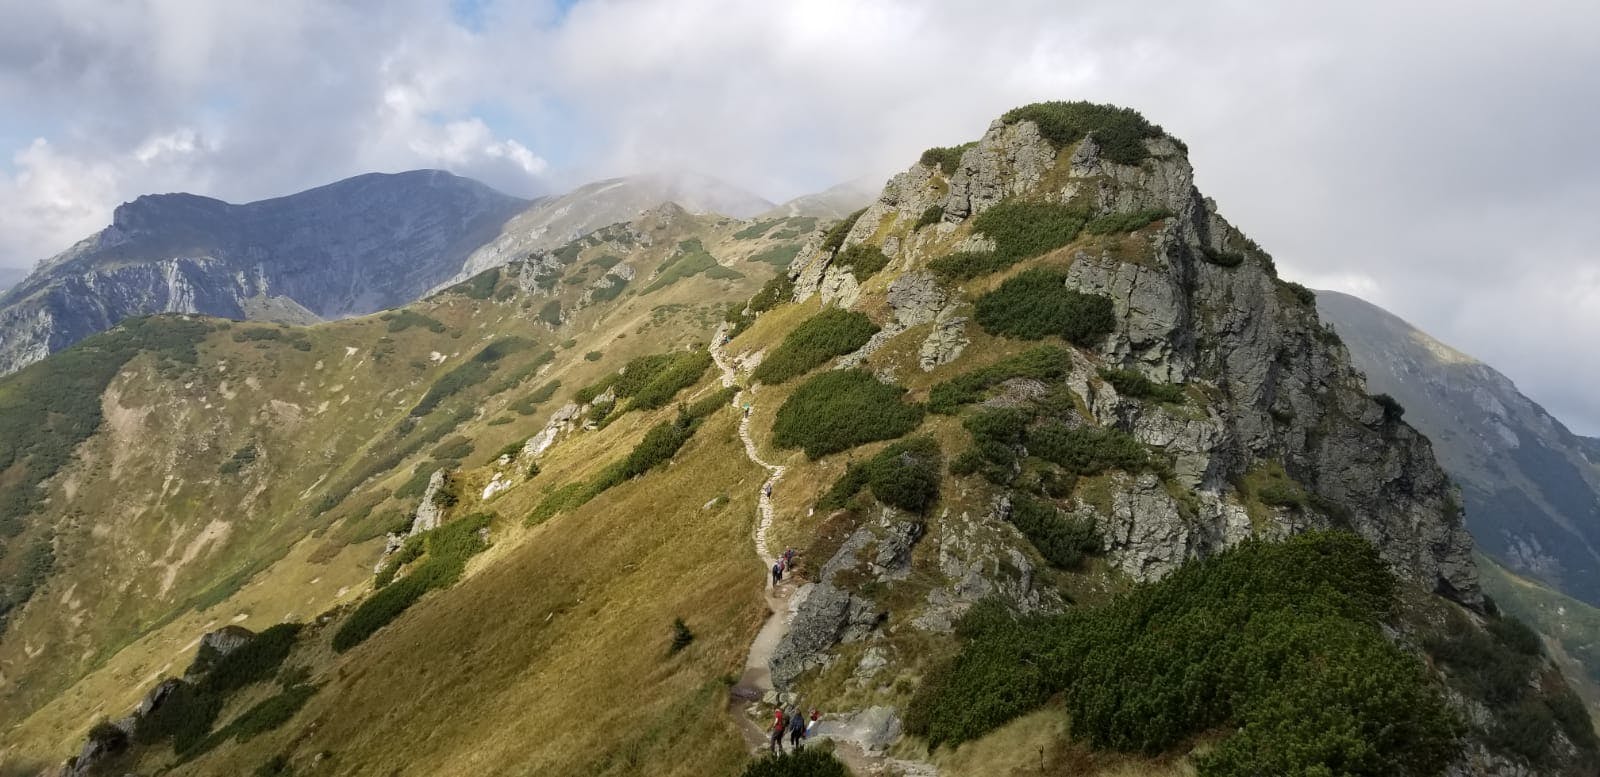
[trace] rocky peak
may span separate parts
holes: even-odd
[[[141,195],[134,200],[118,206],[113,213],[112,228],[126,234],[146,233],[198,221],[210,221],[220,216],[233,206],[220,200],[186,193]]]
[[[1198,193],[1183,144],[1159,132],[1143,138],[1136,163],[1109,152],[1092,133],[1064,145],[1027,120],[998,120],[949,167],[919,162],[893,178],[854,223],[837,252],[815,241],[804,249],[791,267],[797,301],[818,293],[830,304],[870,308],[861,300],[883,294],[896,319],[953,321],[969,309],[961,281],[946,279],[934,290],[923,273],[932,260],[960,251],[993,251],[995,242],[973,226],[973,219],[1004,201],[1022,200],[1067,206],[1085,220],[1149,217],[1137,230],[1084,230],[1074,242],[1043,256],[1056,264],[1066,263],[1067,288],[1108,297],[1114,306],[1115,331],[1087,353],[1088,363],[1072,368],[1098,423],[1121,428],[1172,456],[1200,500],[1195,518],[1158,487],[1128,482],[1126,509],[1112,506],[1112,556],[1125,571],[1162,570],[1252,536],[1331,526],[1349,527],[1372,541],[1397,572],[1420,585],[1475,605],[1481,597],[1454,487],[1436,463],[1428,440],[1367,394],[1343,347],[1318,318],[1313,293],[1278,279],[1271,257],[1218,214],[1216,204]],[[1203,392],[1210,404],[1196,418],[1121,399],[1094,374],[1098,367],[1130,369],[1159,382],[1184,384]],[[1305,504],[1247,518],[1240,484],[1267,465],[1279,465],[1306,494]],[[863,287],[846,267],[834,266],[833,258],[864,242],[882,249],[890,264]],[[939,324],[923,345],[928,364],[962,338],[960,325]],[[1126,231],[1128,238],[1099,237]]]

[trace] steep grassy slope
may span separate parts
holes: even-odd
[[[383,534],[403,525],[423,495],[412,483],[436,469],[467,466],[460,489],[482,490],[475,468],[533,434],[577,389],[638,356],[704,343],[732,299],[746,298],[773,269],[745,258],[782,242],[731,238],[746,225],[665,207],[559,252],[494,271],[401,311],[303,329],[202,321],[193,364],[163,364],[161,353],[134,356],[108,383],[98,403],[104,419],[47,486],[45,508],[26,517],[25,540],[53,542],[55,568],[0,640],[0,725],[7,730],[5,763],[55,761],[97,716],[117,716],[162,673],[182,669],[200,632],[231,621],[258,629],[282,619],[306,620],[361,593],[384,544]],[[641,288],[692,239],[728,268],[681,274],[647,294]],[[635,412],[613,426],[631,428]]]

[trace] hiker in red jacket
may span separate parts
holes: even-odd
[[[775,719],[771,729],[770,748],[771,753],[780,755],[784,754],[783,739],[788,727],[788,721],[781,706],[775,709]]]

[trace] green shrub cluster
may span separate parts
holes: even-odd
[[[1113,213],[1093,219],[1084,226],[1083,231],[1089,234],[1102,235],[1133,232],[1141,229],[1157,221],[1172,217],[1172,211],[1162,208],[1123,213]]]
[[[1147,753],[1163,752],[1203,732],[1230,729],[1235,732],[1198,759],[1199,774],[1209,777],[1239,777],[1262,774],[1437,775],[1456,753],[1457,724],[1418,660],[1389,642],[1379,627],[1395,602],[1395,581],[1373,548],[1354,534],[1316,531],[1276,543],[1250,541],[1208,559],[1188,563],[1159,582],[1143,585],[1104,606],[1024,619],[991,616],[962,630],[972,638],[954,662],[919,689],[907,727],[936,745],[971,740],[1060,695],[1073,722],[1072,732],[1096,748]]]
[[[596,495],[590,488],[588,483],[580,482],[566,484],[547,493],[530,513],[526,520],[529,525],[535,525],[557,515],[580,507]]]
[[[873,441],[897,438],[915,429],[921,422],[924,410],[921,406],[904,402],[905,388],[881,382],[868,371],[857,369],[824,372],[808,379],[778,408],[773,428],[773,443],[781,448],[803,448],[809,458],[814,459]]]
[[[1404,415],[1404,407],[1393,396],[1386,394],[1377,394],[1372,397],[1382,408],[1385,421],[1392,423],[1396,423],[1402,420]]]
[[[803,246],[797,242],[770,247],[750,257],[750,261],[769,264],[777,268],[781,271],[786,270],[791,265]]]
[[[1204,245],[1201,249],[1202,258],[1209,263],[1228,268],[1237,267],[1244,262],[1245,256],[1242,252],[1230,250],[1220,250]]]
[[[276,729],[289,721],[318,690],[311,685],[295,685],[254,705],[242,713],[214,737],[220,742],[230,736],[240,742],[246,742],[262,734]]]
[[[825,233],[821,246],[822,251],[831,254],[836,253],[842,246],[844,241],[856,223],[867,209],[863,208],[848,215],[835,224]]]
[[[1027,445],[1029,452],[1076,475],[1089,477],[1114,468],[1134,473],[1153,468],[1154,463],[1148,449],[1129,434],[1113,428],[1095,427],[1070,427],[1057,421],[1048,421],[1027,432]]]
[[[764,312],[788,301],[792,298],[794,290],[793,280],[785,273],[781,273],[770,280],[749,300],[748,309],[753,313],[759,313]]]
[[[888,265],[888,258],[880,248],[863,243],[853,245],[839,253],[834,261],[837,266],[849,267],[853,276],[858,283],[862,283]]]
[[[234,330],[231,339],[237,343],[254,342],[258,343],[273,342],[286,342],[292,345],[296,350],[305,351],[311,350],[313,346],[304,332],[288,330],[284,324],[277,328],[255,327],[242,327]]]
[[[959,164],[961,156],[968,150],[976,145],[975,141],[951,147],[933,147],[924,151],[918,161],[925,166],[938,168],[947,176],[954,174]]]
[[[851,499],[867,485],[869,471],[865,463],[851,461],[846,470],[818,500],[816,507],[825,512],[842,509],[848,506]]]
[[[923,227],[939,223],[943,220],[944,210],[942,205],[935,204],[930,206],[923,211],[919,216],[913,227],[913,231],[919,230]]]
[[[254,463],[258,457],[258,451],[252,443],[240,448],[227,460],[219,466],[219,473],[225,475],[236,474]]]
[[[1006,280],[997,289],[980,297],[975,306],[974,320],[990,334],[1033,340],[1054,335],[1080,346],[1092,346],[1115,329],[1114,309],[1110,299],[1104,295],[1082,293],[1066,287],[1067,275],[1065,271],[1051,268],[1032,268]]]
[[[1310,501],[1310,496],[1302,486],[1288,475],[1280,462],[1270,461],[1255,468],[1244,476],[1244,489],[1258,501],[1269,506],[1278,507],[1304,508]]]
[[[418,418],[425,416],[433,410],[442,402],[450,397],[482,382],[491,375],[493,367],[476,360],[472,360],[460,365],[441,376],[411,411],[408,415]]]
[[[471,455],[475,448],[474,441],[464,436],[456,436],[443,441],[429,453],[432,458],[440,460],[462,460]]]
[[[292,649],[302,626],[296,623],[274,625],[256,635],[243,645],[227,655],[220,655],[208,646],[201,649],[187,675],[200,677],[194,681],[182,680],[150,714],[139,718],[134,738],[145,745],[169,741],[180,756],[193,752],[205,742],[229,695],[236,690],[271,678]]]
[[[736,279],[744,277],[742,273],[723,266],[706,250],[699,238],[693,238],[679,244],[677,253],[661,266],[654,281],[642,291],[646,294],[653,292],[686,278],[699,274],[715,279]]]
[[[865,462],[852,463],[817,504],[823,511],[844,508],[851,498],[863,488],[868,488],[880,502],[914,513],[924,513],[937,502],[942,471],[942,457],[938,443],[930,437],[915,437],[892,444]]]
[[[1150,400],[1163,403],[1180,404],[1185,401],[1185,394],[1182,386],[1166,383],[1159,383],[1136,371],[1123,369],[1101,369],[1098,374],[1104,380],[1113,386],[1121,396]]]
[[[524,416],[532,415],[537,411],[537,407],[552,398],[561,385],[560,380],[553,380],[544,384],[517,402],[510,405],[511,409]]]
[[[446,332],[446,326],[441,322],[433,318],[409,309],[401,309],[392,312],[383,314],[379,319],[387,322],[387,331],[391,333],[401,332],[414,326],[423,327],[436,334]]]
[[[867,485],[878,500],[886,504],[914,513],[924,513],[937,502],[943,466],[940,448],[935,440],[929,437],[916,437],[892,444],[870,460],[867,465]]]
[[[756,367],[752,374],[754,379],[769,384],[779,384],[820,366],[832,358],[853,352],[865,345],[880,329],[863,313],[830,306],[794,328],[779,346]]]
[[[1064,569],[1073,569],[1079,566],[1085,556],[1100,550],[1101,537],[1092,518],[1066,514],[1051,502],[1020,493],[1014,493],[1011,498],[1011,509],[1007,518],[1030,542],[1051,565]]]
[[[463,282],[450,287],[446,290],[446,294],[461,294],[472,299],[481,300],[488,299],[493,293],[500,279],[500,269],[496,267],[485,271]]]
[[[928,408],[933,413],[948,414],[956,412],[963,406],[980,400],[987,389],[1014,378],[1026,378],[1044,381],[1056,380],[1064,377],[1071,364],[1071,354],[1067,349],[1051,345],[1042,345],[1005,359],[995,364],[964,373],[935,385],[930,392]]]
[[[658,367],[647,374],[635,377],[631,365],[639,359],[630,362],[630,369],[619,378],[616,387],[619,398],[630,398],[629,409],[656,409],[666,406],[682,390],[696,383],[712,365],[713,360],[708,350],[679,351],[668,354]]]
[[[692,632],[681,618],[675,618],[672,627],[672,637],[669,646],[669,654],[674,654],[682,650],[692,643],[694,636]]]
[[[1056,101],[1035,103],[1010,110],[1002,116],[1002,122],[1012,124],[1022,121],[1033,121],[1038,127],[1041,135],[1058,148],[1069,146],[1088,136],[1093,138],[1103,158],[1123,164],[1137,164],[1150,155],[1143,141],[1160,137],[1164,134],[1162,127],[1150,123],[1136,111],[1111,105],[1081,101],[1063,102]]]
[[[1289,291],[1293,298],[1303,305],[1310,306],[1314,306],[1316,301],[1316,295],[1314,291],[1298,283],[1287,281],[1281,281],[1284,287]]]
[[[751,762],[742,773],[742,777],[850,777],[850,773],[842,763],[830,753],[814,746],[778,755],[768,755]]]
[[[360,464],[349,474],[334,481],[313,508],[313,515],[320,515],[337,506],[360,485],[378,475],[392,471],[404,460],[453,431],[462,423],[475,415],[476,408],[469,404],[456,409],[414,435],[409,435],[419,420],[416,416],[407,416],[394,428],[395,435],[404,440],[395,445],[382,440],[373,447],[382,451],[381,455],[374,454],[360,459]]]
[[[666,406],[679,391],[692,385],[710,368],[713,361],[708,350],[696,350],[644,355],[630,360],[622,369],[580,389],[573,398],[579,404],[590,404],[609,389],[613,391],[618,401],[629,400],[626,409],[654,409]]]
[[[340,654],[364,641],[379,629],[391,622],[430,590],[449,587],[460,577],[469,558],[487,547],[479,537],[480,530],[487,527],[494,516],[480,513],[452,521],[419,535],[423,561],[397,581],[380,589],[363,601],[334,634],[331,647]]]
[[[1481,628],[1454,610],[1438,632],[1426,635],[1422,645],[1444,670],[1454,685],[1469,697],[1484,704],[1494,713],[1495,723],[1480,731],[1495,748],[1516,753],[1536,765],[1545,763],[1553,753],[1554,737],[1558,730],[1581,749],[1591,754],[1596,751],[1596,739],[1581,701],[1564,688],[1559,692],[1546,691],[1541,684],[1530,682],[1540,670],[1543,645],[1537,633],[1517,619],[1500,613],[1489,616]]]
[[[772,219],[770,220],[758,221],[732,234],[732,238],[739,240],[754,240],[759,238],[766,234],[769,230],[783,221],[783,219]]]
[[[1089,218],[1080,210],[1066,205],[1007,198],[972,219],[975,230],[995,243],[995,250],[985,252],[956,252],[929,262],[929,268],[941,276],[952,279],[965,280],[1005,269],[1023,260],[1043,254],[1071,243],[1083,229]]]
[[[465,362],[441,376],[412,410],[408,414],[415,419],[425,416],[447,399],[485,381],[497,367],[499,362],[507,356],[533,348],[537,344],[526,338],[512,336],[498,339],[490,343]]]
[[[562,322],[562,305],[559,299],[551,299],[544,304],[540,309],[537,315],[538,320],[552,327],[559,326]]]
[[[607,274],[604,279],[606,284],[593,287],[590,292],[591,301],[598,302],[606,302],[614,300],[619,297],[629,283],[626,279],[616,275]]]

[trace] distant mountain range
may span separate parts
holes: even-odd
[[[880,184],[865,179],[854,179],[834,186],[820,192],[800,196],[786,202],[763,214],[764,218],[797,217],[812,217],[822,219],[840,219],[872,202],[879,194]]]
[[[201,313],[232,318],[304,322],[369,313],[406,303],[457,271],[468,253],[493,237],[527,202],[446,172],[426,170],[394,174],[367,174],[285,197],[238,205],[191,194],[144,195],[115,209],[112,225],[40,264],[27,279],[0,297],[0,373],[12,372],[131,316],[168,312]]]
[[[483,271],[523,257],[533,251],[554,249],[603,226],[628,220],[647,209],[670,201],[693,213],[714,213],[737,218],[751,217],[775,207],[770,201],[714,178],[689,174],[654,174],[602,180],[581,186],[564,195],[537,199],[507,223],[500,234],[471,253],[449,281],[457,283]]]
[[[1444,344],[1392,314],[1357,297],[1322,290],[1317,293],[1319,310],[1343,338],[1357,367],[1366,373],[1370,391],[1392,395],[1405,409],[1405,419],[1431,438],[1438,459],[1461,487],[1469,527],[1480,548],[1517,573],[1538,579],[1589,604],[1600,604],[1600,440],[1575,435],[1495,369]]]
[[[669,200],[691,210],[745,218],[774,208],[771,202],[713,178],[684,174],[635,176],[591,183],[564,195],[525,200],[505,195],[480,183],[442,171],[424,170],[393,174],[366,174],[289,196],[239,205],[191,194],[144,195],[115,209],[112,225],[42,263],[26,279],[0,275],[0,335],[0,375],[12,372],[129,317],[168,312],[200,313],[222,317],[301,324],[366,314],[406,304],[452,283],[539,250],[550,250],[603,226],[627,220]]]

